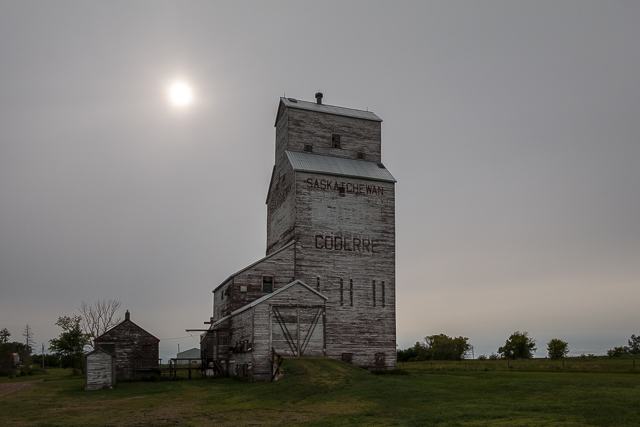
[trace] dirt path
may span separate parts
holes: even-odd
[[[10,393],[18,391],[31,386],[32,383],[41,382],[45,380],[41,379],[40,380],[36,380],[20,382],[0,384],[0,398]]]

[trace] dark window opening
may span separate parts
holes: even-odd
[[[100,344],[99,348],[110,353],[111,354],[115,354],[115,344],[111,343],[113,344]]]
[[[341,136],[338,134],[332,134],[331,138],[332,144],[332,148],[341,148]]]
[[[340,187],[338,188],[339,192],[339,196],[344,197],[345,195],[345,187]]]
[[[357,159],[362,159],[363,161],[364,157],[364,153],[362,152],[358,152],[357,155]]]
[[[269,293],[273,291],[273,276],[263,276],[263,278],[262,291],[265,292]]]
[[[320,290],[320,278],[318,275],[317,278],[316,286],[318,293]]]
[[[340,306],[342,306],[344,305],[343,290],[343,278],[340,278]]]
[[[313,150],[313,149],[312,145],[308,144],[305,144],[304,149],[305,152],[312,152]]]
[[[383,280],[381,284],[382,298],[382,307],[385,307],[385,283]]]
[[[353,306],[353,280],[354,279],[350,278],[350,306]]]
[[[385,364],[385,354],[383,353],[375,353],[374,357],[375,359],[375,365],[378,366],[384,366]]]
[[[351,364],[352,362],[353,357],[353,353],[342,353],[341,355],[341,359],[343,362]]]
[[[376,307],[376,291],[375,280],[373,280],[372,283],[372,290],[373,302],[373,306]]]

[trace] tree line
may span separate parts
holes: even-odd
[[[120,318],[115,316],[122,303],[117,300],[100,300],[92,304],[88,304],[83,301],[78,309],[79,313],[69,316],[60,316],[55,324],[63,330],[57,338],[49,340],[48,350],[53,354],[37,354],[36,344],[33,339],[33,331],[30,325],[26,325],[23,331],[24,342],[10,341],[11,334],[7,328],[0,329],[0,376],[26,375],[31,374],[36,367],[41,366],[71,368],[74,374],[84,370],[83,356],[87,347],[93,347],[93,340],[120,322]]]
[[[423,341],[416,342],[414,346],[404,349],[397,350],[397,362],[403,362],[438,360],[461,360],[467,358],[473,350],[467,337],[451,337],[444,334],[426,336]],[[497,348],[497,353],[492,353],[489,357],[483,354],[478,356],[478,360],[517,359],[532,359],[537,349],[536,340],[530,337],[528,332],[516,331],[509,336],[504,345]],[[616,347],[607,351],[608,357],[620,357],[624,355],[640,355],[640,336],[631,335],[627,346]],[[553,338],[547,344],[547,357],[556,360],[566,357],[569,352],[569,344],[561,339]]]

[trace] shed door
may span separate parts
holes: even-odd
[[[271,323],[272,346],[278,354],[285,356],[325,356],[324,333],[324,307],[284,306],[272,306]]]

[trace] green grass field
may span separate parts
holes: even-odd
[[[22,391],[0,398],[0,423],[4,426],[130,425],[294,425],[317,426],[352,425],[391,426],[640,426],[640,377],[632,367],[631,360],[600,359],[568,359],[565,363],[542,360],[509,362],[503,361],[437,362],[406,363],[393,373],[375,375],[338,361],[326,359],[284,360],[285,377],[276,383],[245,383],[227,378],[219,379],[129,383],[118,383],[113,390],[84,392],[84,378],[68,376],[51,378]],[[582,364],[569,367],[569,361]]]

